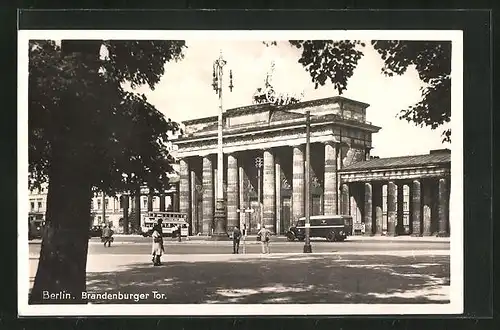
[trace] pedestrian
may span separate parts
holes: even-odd
[[[152,256],[153,266],[157,266],[161,265],[161,259],[160,261],[163,251],[164,253],[163,234],[162,223],[162,219],[158,219],[157,224],[153,227],[152,231],[152,235],[151,235],[153,240],[152,245]]]
[[[257,235],[260,239],[262,250],[262,254],[269,254],[270,252],[269,244],[270,240],[271,233],[269,229],[267,229],[265,225],[261,227],[262,228],[258,231]]]
[[[110,227],[109,225],[104,225],[104,227],[102,230],[102,240],[104,243],[105,248],[106,246],[110,247],[112,240],[113,231]]]
[[[235,226],[233,230],[232,238],[233,240],[233,254],[238,254],[239,252],[239,247],[241,235],[242,235],[240,229],[237,227],[239,226]]]

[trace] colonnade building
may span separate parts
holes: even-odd
[[[280,106],[261,104],[226,110],[223,115],[223,138],[224,168],[217,169],[217,116],[184,121],[185,133],[174,141],[177,148],[176,157],[179,161],[179,211],[187,214],[192,234],[210,235],[214,227],[217,171],[223,170],[223,196],[227,203],[227,220],[224,226],[229,233],[234,226],[245,224],[251,235],[263,224],[277,234],[284,234],[294,222],[305,214],[305,173],[306,111],[310,111],[311,179],[311,215],[349,214],[353,217],[355,233],[370,235],[449,235],[450,150],[434,150],[425,155],[379,158],[371,157],[372,135],[382,129],[365,120],[368,104],[342,97],[332,97]],[[256,167],[256,158],[263,158],[262,167]],[[240,212],[251,208],[252,213]]]

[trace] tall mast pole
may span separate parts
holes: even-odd
[[[215,227],[213,235],[214,239],[225,239],[229,238],[226,228],[227,223],[226,202],[224,195],[223,183],[224,173],[223,137],[223,101],[222,97],[223,83],[223,70],[226,62],[223,58],[221,50],[219,58],[214,61],[213,70],[213,87],[217,94],[219,99],[218,123],[217,146],[217,171],[216,196],[214,218]],[[231,92],[233,87],[232,80],[232,71],[230,71],[229,84],[229,89]]]

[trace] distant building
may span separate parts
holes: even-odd
[[[163,194],[150,195],[147,187],[142,187],[138,201],[137,199],[129,193],[117,193],[116,196],[105,196],[101,193],[92,198],[90,212],[90,226],[96,225],[110,224],[115,230],[115,232],[120,233],[124,232],[124,218],[126,213],[129,218],[130,233],[132,229],[140,229],[140,218],[149,211],[178,211],[177,186],[178,179],[174,174],[171,179],[172,188],[163,192]],[[45,219],[47,200],[49,185],[45,183],[40,190],[36,189],[29,192],[29,216],[31,220],[40,219]],[[136,216],[136,211],[138,205],[140,209],[139,217]],[[174,165],[174,170],[177,166],[178,165]]]
[[[311,114],[311,215],[328,214],[352,214],[356,233],[371,235],[449,235],[450,150],[436,150],[427,155],[386,158],[370,157],[372,146],[372,135],[382,129],[365,120],[368,104],[342,97],[333,97],[287,105],[260,104],[226,110],[223,117],[224,181],[224,197],[227,201],[227,222],[224,227],[229,233],[234,226],[246,223],[250,233],[255,233],[261,221],[278,234],[283,234],[300,217],[304,216],[305,204],[304,187],[306,127],[305,113],[308,109]],[[217,158],[217,116],[184,121],[185,133],[176,139],[176,156],[179,161],[179,211],[187,214],[193,232],[209,235],[214,227],[214,202],[216,198]],[[261,173],[261,196],[257,196],[258,184],[255,160],[258,156],[264,158]],[[248,208],[254,209],[253,213],[237,212]]]

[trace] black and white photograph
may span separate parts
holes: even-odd
[[[112,315],[312,315],[459,314],[463,312],[463,85],[462,32],[449,30],[216,31],[24,30],[18,31],[18,264],[19,316]]]

